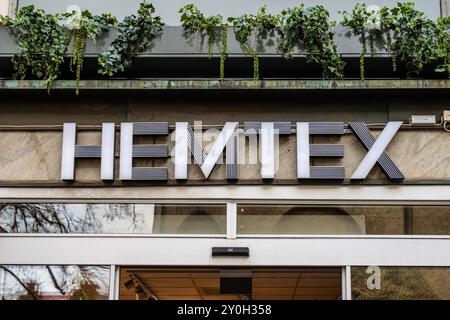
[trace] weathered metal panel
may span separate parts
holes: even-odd
[[[75,157],[78,158],[97,158],[101,157],[101,152],[102,146],[100,145],[76,145],[75,148]]]
[[[153,181],[166,181],[168,178],[168,172],[167,168],[155,168],[147,167],[149,168],[139,167],[134,167],[132,170],[132,180]]]
[[[167,135],[168,133],[168,123],[166,122],[134,122],[133,125],[133,134],[136,135]]]
[[[357,80],[261,80],[257,81],[251,80],[238,80],[229,79],[225,80],[80,80],[80,89],[89,90],[204,90],[254,90],[258,89],[275,90],[321,90],[325,89],[332,90],[420,90],[446,90],[450,89],[450,80],[446,79],[433,79],[425,80],[421,79],[411,80],[367,80],[363,81]],[[47,90],[42,80],[0,80],[0,90],[24,89]],[[52,90],[71,90],[76,88],[76,80],[57,80],[53,83]]]
[[[141,144],[139,145],[133,145],[133,152],[132,154],[133,158],[159,158],[157,157],[167,158],[168,156],[168,145],[151,145]]]

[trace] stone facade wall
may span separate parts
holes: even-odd
[[[135,93],[131,92],[84,92],[78,98],[66,92],[57,92],[50,95],[40,92],[5,92],[0,101],[0,182],[9,183],[60,182],[62,127],[63,122],[76,122],[79,128],[76,144],[101,144],[101,122],[113,122],[117,124],[115,175],[118,183],[120,139],[119,126],[121,122],[167,121],[172,129],[176,121],[189,121],[202,120],[204,125],[220,129],[226,121],[237,121],[242,125],[247,121],[301,121],[363,121],[369,124],[382,124],[394,120],[408,121],[411,114],[440,114],[448,100],[448,92],[399,92],[389,93],[378,91],[365,92],[361,91],[343,92],[328,91],[316,92],[269,91],[194,92],[184,91]],[[387,149],[388,153],[406,177],[406,181],[441,181],[450,180],[450,135],[441,128],[401,128]],[[349,179],[366,153],[365,149],[352,132],[341,136],[312,136],[311,143],[340,143],[345,145],[345,155],[342,159],[330,158],[312,158],[312,165],[345,166],[345,178]],[[296,135],[280,136],[278,169],[274,180],[296,180]],[[100,183],[100,159],[78,159],[76,163],[75,181]],[[174,166],[170,159],[134,159],[135,166],[168,167],[169,180],[174,180]],[[242,164],[240,168],[240,181],[261,182],[260,164]],[[169,151],[174,147],[168,136],[156,137],[135,137],[135,143],[152,143],[169,144]],[[248,139],[241,138],[240,158],[245,160],[258,154],[258,149],[248,149]],[[225,181],[225,165],[218,164],[207,181]],[[197,165],[189,165],[189,181],[206,181]],[[368,176],[369,180],[387,180],[384,174],[377,165]],[[371,129],[375,136],[380,130]],[[208,144],[205,140],[204,147],[208,150]]]
[[[62,131],[40,131],[0,131],[0,182],[60,182]],[[450,134],[440,130],[403,130],[397,134],[387,149],[388,153],[403,173],[407,180],[450,180]],[[366,153],[365,149],[352,133],[329,139],[319,137],[313,138],[313,143],[344,143],[345,156],[341,159],[333,158],[322,159],[312,157],[312,165],[320,165],[346,166],[346,179],[350,179],[352,174]],[[275,179],[283,180],[296,179],[296,137],[294,133],[290,136],[281,137],[279,150],[280,156],[276,164],[278,168]],[[75,181],[86,182],[100,181],[100,159],[77,159]],[[145,166],[168,167],[169,180],[174,180],[174,168],[171,158],[166,159],[135,159],[135,166]],[[260,163],[240,165],[240,180],[260,180]],[[100,131],[80,131],[77,143],[82,144],[100,144],[101,135]],[[200,181],[206,180],[197,165],[193,164],[189,166],[188,179]],[[208,180],[225,180],[225,164],[218,164],[212,173]],[[249,157],[254,157],[259,153],[256,148],[244,149],[244,138],[242,138],[240,157],[248,162]],[[376,166],[371,172],[368,179],[388,179],[381,170]],[[119,172],[119,150],[120,137],[117,133],[116,149],[115,174],[117,180]],[[152,143],[169,143],[169,150],[173,150],[173,143],[169,141],[169,136],[154,138]],[[373,131],[375,135],[380,131]]]

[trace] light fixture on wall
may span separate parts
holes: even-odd
[[[215,257],[220,257],[218,256],[227,257],[249,257],[249,248],[247,247],[213,247],[212,250],[212,256]]]

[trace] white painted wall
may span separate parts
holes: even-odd
[[[157,11],[167,25],[180,25],[178,12],[179,8],[189,3],[195,3],[205,14],[220,14],[226,17],[240,15],[244,13],[256,13],[262,5],[267,4],[268,12],[276,13],[287,7],[293,7],[303,2],[307,6],[319,4],[324,5],[330,12],[331,19],[339,19],[340,16],[338,11],[345,10],[350,11],[357,2],[364,2],[368,4],[375,4],[381,6],[395,6],[397,2],[407,2],[412,0],[305,0],[197,0],[151,0]],[[98,13],[110,12],[121,19],[125,16],[133,13],[137,10],[139,3],[143,0],[57,0],[19,0],[19,7],[30,4],[34,4],[50,12],[56,12],[65,11],[68,5],[73,4],[77,4],[83,9],[87,9],[94,13]],[[425,12],[430,18],[434,19],[440,16],[440,0],[415,0],[416,7]]]
[[[72,264],[103,265],[114,264],[118,265],[211,266],[341,266],[349,265],[356,266],[376,265],[381,266],[450,266],[450,237],[375,237],[334,237],[330,236],[314,237],[297,237],[285,238],[275,237],[265,238],[261,237],[229,239],[220,238],[184,237],[185,238],[126,235],[97,236],[93,235],[38,235],[28,234],[22,235],[0,234],[0,264]],[[249,247],[251,257],[211,257],[211,247]]]
[[[0,0],[0,15],[5,16],[7,16],[9,13],[9,0]]]

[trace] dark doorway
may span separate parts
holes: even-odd
[[[341,299],[341,268],[318,267],[280,268],[271,267],[233,268],[226,267],[202,268],[126,267],[122,267],[120,274],[120,291],[119,295],[121,300],[239,300],[336,300]],[[236,277],[243,286],[238,286],[234,293],[223,294],[227,281],[236,281]],[[239,275],[234,278],[233,274]]]

